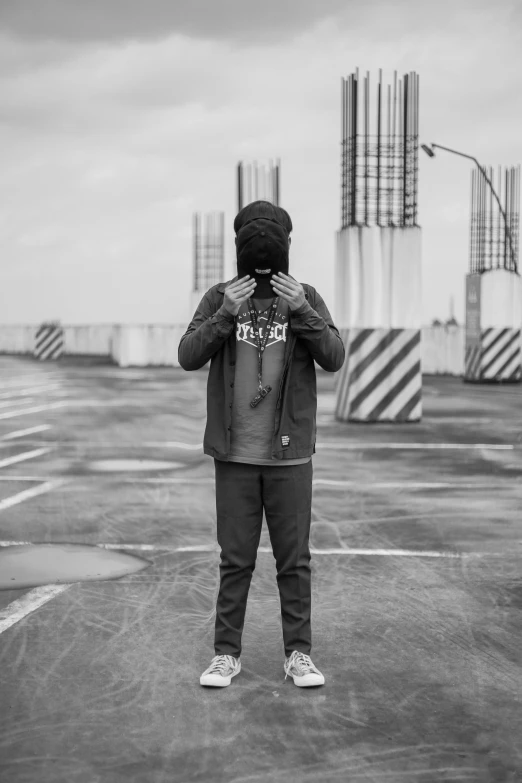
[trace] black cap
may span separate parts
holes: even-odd
[[[280,225],[289,234],[293,229],[291,218],[286,210],[267,201],[259,200],[244,206],[237,215],[234,221],[234,229],[236,236],[243,227],[253,220],[258,219],[263,219],[272,221]]]

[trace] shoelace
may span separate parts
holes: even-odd
[[[236,663],[236,659],[229,655],[220,655],[215,657],[208,671],[209,674],[216,673],[222,674],[230,666],[235,667]]]
[[[320,674],[319,672],[312,662],[311,657],[299,651],[294,651],[291,655],[286,665],[286,670],[285,681],[288,676],[289,671],[294,665],[298,671],[304,674],[312,672]]]

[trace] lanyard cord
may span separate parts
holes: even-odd
[[[275,297],[271,306],[271,310],[265,330],[261,341],[258,324],[257,312],[250,297],[248,300],[248,305],[253,329],[257,347],[258,349],[258,391],[261,392],[263,388],[262,385],[262,363],[263,355],[271,328],[275,317],[279,301],[279,297]]]

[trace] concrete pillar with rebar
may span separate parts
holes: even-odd
[[[245,206],[254,201],[259,200],[269,201],[275,205],[280,205],[280,180],[281,164],[279,158],[275,163],[271,160],[266,164],[260,164],[256,161],[250,163],[242,161],[237,164],[237,200],[238,212]]]
[[[211,212],[202,214],[194,212],[193,219],[193,280],[191,298],[191,314],[194,313],[200,301],[209,288],[225,279],[224,260],[224,250],[225,216],[224,212]]]
[[[420,354],[421,324],[421,230],[417,223],[418,135],[419,78],[413,71],[398,79],[395,72],[392,85],[383,85],[381,70],[376,87],[374,123],[370,122],[370,74],[360,78],[358,69],[346,79],[342,78],[341,228],[337,235],[335,282],[335,319],[340,328],[346,348],[346,362],[336,378],[336,418],[340,421],[378,422],[420,421],[422,411],[422,384]]]
[[[484,168],[477,163],[478,168],[471,173],[471,205],[469,273],[466,279],[466,336],[464,380],[471,382],[520,382],[522,378],[522,279],[518,270],[520,195],[520,166],[502,169],[499,165],[496,179],[492,167]]]

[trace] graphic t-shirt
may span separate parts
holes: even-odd
[[[263,355],[262,376],[262,386],[270,385],[272,389],[269,393],[256,407],[252,408],[250,402],[258,392],[258,351],[247,302],[241,307],[236,319],[236,359],[231,428],[231,447],[229,460],[254,464],[285,465],[307,463],[311,457],[288,460],[278,460],[272,457],[272,440],[274,429],[275,414],[284,360],[285,345],[288,337],[289,306],[285,300],[279,297],[279,303]],[[252,299],[258,314],[258,328],[262,339],[266,329],[273,299]]]

